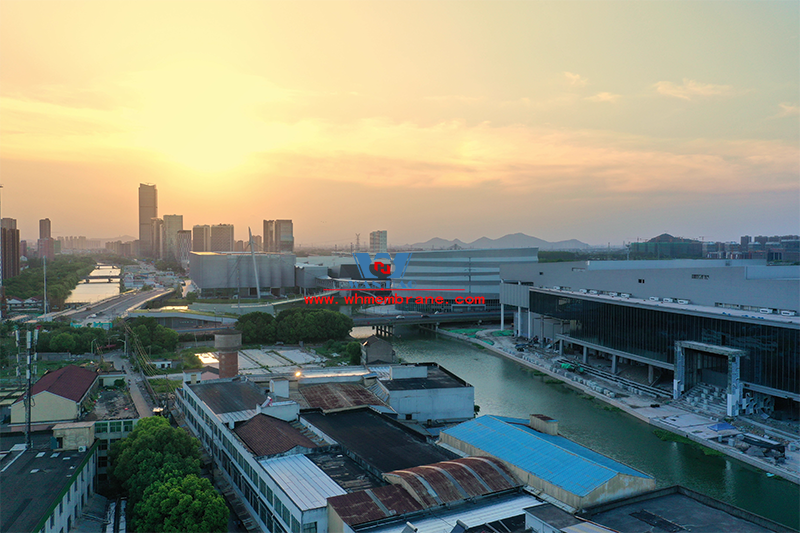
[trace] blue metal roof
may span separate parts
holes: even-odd
[[[643,478],[651,477],[560,436],[548,435],[534,430],[528,426],[528,420],[485,415],[442,432],[467,443],[499,459],[507,462],[565,490],[582,497],[587,495],[607,481],[620,474]]]

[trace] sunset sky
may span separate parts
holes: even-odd
[[[390,246],[421,241],[432,237],[474,239],[521,232],[552,241],[575,238],[595,245],[648,238],[664,232],[708,240],[737,240],[740,235],[799,233],[800,229],[800,3],[793,1],[377,1],[167,1],[0,0],[0,176],[3,216],[17,218],[23,239],[36,239],[39,218],[50,217],[55,236],[111,237],[138,234],[137,192],[140,181],[158,185],[160,214],[184,214],[184,225],[233,223],[239,240],[246,237],[248,224],[259,235],[263,219],[293,218],[297,244],[345,244],[376,229],[387,229]]]

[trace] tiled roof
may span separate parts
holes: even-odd
[[[287,422],[262,414],[258,414],[246,422],[236,427],[234,431],[255,456],[266,456],[284,453],[298,446],[306,448],[317,448],[316,444]]]
[[[486,457],[468,457],[400,470],[385,474],[386,480],[392,483],[402,482],[408,489],[413,497],[425,507],[447,504],[475,497],[511,489],[521,485],[500,461]]]
[[[43,376],[32,386],[31,393],[33,395],[46,391],[51,393],[76,402],[80,401],[93,385],[98,376],[96,372],[80,367],[73,365],[68,365],[57,370],[49,372]],[[20,399],[16,401],[22,401],[22,397]]]
[[[380,487],[334,497],[328,499],[329,506],[333,508],[344,523],[352,526],[424,509],[403,487],[394,485]]]

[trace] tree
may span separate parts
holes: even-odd
[[[157,532],[226,532],[229,512],[223,498],[213,488],[209,481],[193,474],[182,478],[170,478],[166,481],[154,483],[145,490],[144,498],[134,506],[133,514],[136,531]]]
[[[57,334],[51,341],[50,346],[51,350],[58,352],[69,352],[71,353],[75,350],[76,342],[73,336],[66,332]]]
[[[361,345],[357,342],[349,342],[346,347],[346,354],[349,358],[349,363],[352,365],[359,365],[361,361]]]

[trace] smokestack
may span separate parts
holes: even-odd
[[[241,347],[241,339],[242,337],[240,332],[227,332],[225,333],[219,333],[215,334],[215,349],[218,353],[219,367],[219,378],[230,378],[238,376],[238,352]]]

